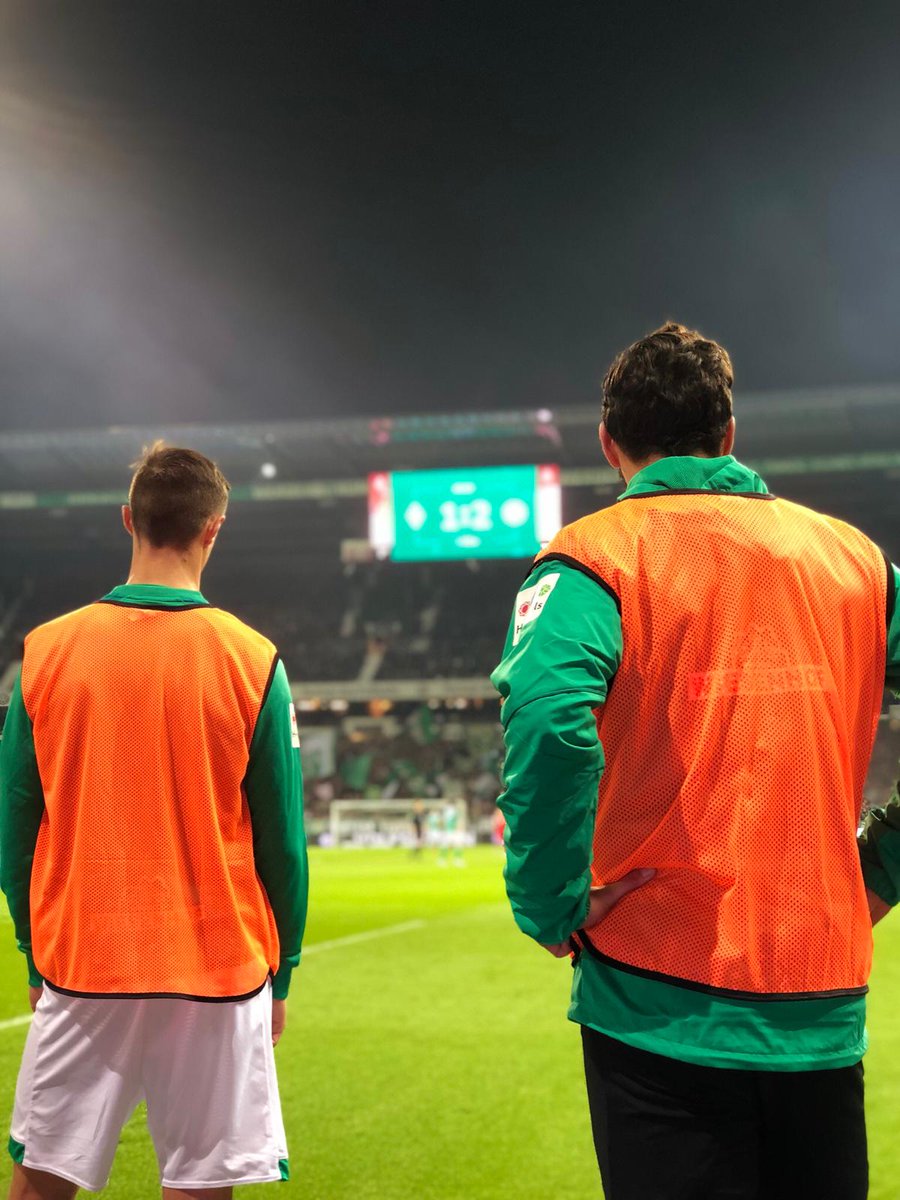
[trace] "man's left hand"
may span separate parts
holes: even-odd
[[[640,887],[654,877],[657,872],[653,868],[639,868],[633,870],[616,882],[604,886],[591,888],[589,908],[583,927],[588,929],[602,921],[619,901],[630,892]],[[543,943],[543,948],[556,957],[561,958],[567,957],[573,950],[568,940],[561,943],[549,945]]]
[[[541,943],[542,947],[557,958],[564,958],[568,956],[573,952],[573,948],[568,940],[562,943],[551,945]]]
[[[885,917],[891,911],[891,906],[884,901],[873,891],[867,888],[866,893],[871,922],[873,926]]]

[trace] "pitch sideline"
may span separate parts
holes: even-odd
[[[338,938],[311,944],[303,950],[303,958],[313,953],[377,939],[383,937],[414,931],[424,927],[426,923],[422,918],[397,924],[376,928]],[[31,1021],[32,1014],[28,1013],[0,1021],[0,1032],[27,1024]]]

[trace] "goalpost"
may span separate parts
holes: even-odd
[[[427,844],[440,845],[442,839],[460,840],[465,836],[467,827],[467,807],[463,800],[424,799],[372,800],[349,799],[335,800],[329,805],[329,820],[332,846],[416,846],[415,815],[420,813],[423,839]],[[451,821],[447,821],[448,809],[452,814]],[[452,833],[448,829],[448,824],[452,825]]]

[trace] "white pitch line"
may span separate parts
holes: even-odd
[[[311,944],[303,949],[303,957],[314,953],[413,931],[423,928],[426,923],[422,918],[394,925],[376,928],[338,938]],[[28,1024],[32,1018],[32,1014],[24,1014],[0,1021],[0,1032]]]
[[[0,1031],[28,1024],[32,1019],[32,1013],[19,1015],[15,1017],[0,1021]]]
[[[313,953],[372,940],[416,930],[423,928],[426,923],[422,918],[390,926],[379,927],[327,941],[315,943],[303,948],[301,958]]]

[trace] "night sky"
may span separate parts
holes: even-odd
[[[0,423],[12,428],[426,412],[591,403],[611,354],[668,316],[697,325],[732,350],[739,390],[900,381],[900,6],[503,2],[485,0],[295,3],[180,0],[6,0],[0,11]]]

